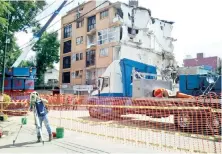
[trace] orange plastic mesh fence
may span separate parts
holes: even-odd
[[[197,153],[221,153],[221,105],[221,99],[216,99],[212,97],[200,97],[193,99],[175,99],[153,98],[142,98],[136,99],[128,98],[106,97],[92,97],[68,95],[55,95],[57,96],[42,95],[41,97],[48,99],[48,105],[50,122],[53,126],[66,128],[66,129],[89,134],[96,135],[105,139],[111,139],[118,142],[127,143],[131,143],[137,146],[154,147],[166,151]],[[23,102],[23,111],[27,112],[28,101]],[[8,110],[15,111],[15,109],[8,108],[3,110],[4,112],[8,112]]]

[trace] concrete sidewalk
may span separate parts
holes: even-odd
[[[151,149],[139,147],[131,145],[122,144],[117,142],[116,143],[107,139],[101,139],[94,136],[75,132],[71,131],[65,130],[65,137],[61,139],[55,139],[51,142],[47,142],[48,138],[45,128],[43,128],[44,136],[46,141],[44,145],[41,143],[36,143],[37,138],[36,137],[36,131],[33,123],[29,121],[27,125],[23,125],[23,127],[20,132],[17,141],[13,147],[13,141],[21,125],[20,126],[21,117],[16,117],[10,118],[10,122],[4,122],[0,123],[0,124],[4,129],[9,131],[9,135],[4,137],[0,139],[0,153],[167,153]]]

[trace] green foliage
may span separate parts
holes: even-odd
[[[9,3],[8,3],[4,1],[0,1],[0,25],[1,27],[5,27],[8,23],[7,18],[5,18],[5,14],[9,13],[10,11],[14,10]]]
[[[3,94],[3,102],[11,102],[11,99],[9,95],[5,94]]]
[[[34,58],[30,58],[29,60],[22,61],[20,65],[22,67],[36,67],[35,63],[35,59]]]
[[[11,97],[9,95],[5,94],[3,94],[3,99],[4,105],[3,103],[3,108],[6,108],[11,102]]]
[[[47,33],[45,32],[42,36],[40,40],[34,45],[33,50],[34,51],[36,52],[36,61],[37,71],[37,75],[38,81],[37,79],[37,84],[41,84],[43,82],[44,78],[44,73],[46,72],[47,68],[53,68],[53,64],[59,62],[59,48],[60,44],[58,38],[57,40],[58,33],[53,32]]]
[[[38,25],[38,23],[35,18],[37,14],[41,10],[43,10],[43,6],[47,5],[46,4],[45,1],[9,1],[0,1],[0,53],[0,70],[2,70],[2,65],[3,51],[5,50],[5,46],[7,27],[6,25],[8,25],[8,29],[9,31],[8,36],[7,36],[10,41],[10,42],[7,49],[6,56],[6,67],[10,67],[15,61],[18,57],[20,55],[21,51],[17,45],[16,42],[14,35],[15,32],[23,31],[27,32],[26,29],[34,27]],[[8,12],[10,12],[9,17],[8,16]]]

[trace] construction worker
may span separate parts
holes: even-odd
[[[51,127],[49,123],[48,116],[47,117],[48,111],[46,105],[49,102],[46,99],[40,98],[39,94],[37,92],[33,92],[32,94],[31,92],[30,99],[30,110],[31,112],[35,104],[35,108],[36,108],[39,121],[41,129],[42,129],[42,123],[43,121],[49,135],[49,141],[53,140],[52,139],[52,134]],[[36,142],[40,142],[41,138],[40,131],[41,130],[37,129],[37,137],[38,141]],[[35,123],[36,125],[36,120]],[[37,124],[36,126],[38,127]]]
[[[157,97],[160,98],[165,97],[169,98],[167,97],[172,98],[193,98],[193,96],[184,94],[179,92],[176,93],[176,95],[173,95],[173,92],[167,89],[162,88],[158,88],[154,90],[153,91],[153,97]]]

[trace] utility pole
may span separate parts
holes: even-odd
[[[6,33],[5,46],[5,50],[3,52],[3,62],[2,77],[2,82],[1,86],[2,84],[1,93],[3,97],[4,91],[4,87],[5,73],[6,59],[6,55],[8,43],[10,43],[10,39],[9,41],[8,36],[9,22],[6,28]],[[8,11],[8,21],[9,19],[9,14],[10,14]]]

